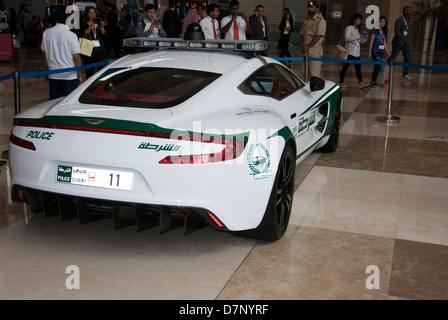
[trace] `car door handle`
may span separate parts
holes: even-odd
[[[298,115],[295,113],[291,115],[291,119],[293,119]]]

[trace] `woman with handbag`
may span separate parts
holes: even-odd
[[[95,7],[91,6],[87,6],[85,10],[84,18],[81,27],[81,32],[80,37],[90,40],[94,42],[94,47],[90,57],[83,54],[84,65],[87,65],[103,61],[106,56],[106,52],[105,48],[104,41],[106,35],[105,24],[100,18],[97,18],[97,11]],[[86,79],[87,79],[101,69],[103,66],[91,68],[86,69]]]
[[[293,19],[290,12],[286,12],[282,18],[281,23],[280,21],[279,29],[281,32],[280,39],[278,45],[278,49],[280,52],[279,56],[282,57],[291,57],[291,55],[289,49],[289,44],[291,33],[293,32],[294,28],[294,24]],[[287,62],[288,67],[291,67],[291,61]]]
[[[351,25],[347,26],[344,34],[346,42],[346,47],[349,51],[348,60],[360,60],[360,44],[361,44],[367,41],[367,34],[360,33],[360,28],[363,18],[361,14],[357,13],[353,16],[351,21]],[[361,64],[354,64],[358,81],[361,89],[371,86],[363,82],[361,68]],[[344,79],[347,71],[351,63],[344,63],[343,67],[340,74],[340,86],[344,88],[347,86],[344,83]]]
[[[369,56],[373,61],[381,61],[388,58],[390,56],[387,45],[387,21],[386,17],[382,16],[380,18],[380,25],[379,29],[373,29],[370,37]],[[376,81],[383,66],[381,65],[375,65],[370,85],[373,87],[379,87]]]

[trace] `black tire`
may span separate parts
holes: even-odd
[[[256,229],[239,232],[235,233],[236,235],[246,237],[269,241],[274,241],[278,240],[283,236],[287,229],[291,213],[293,200],[294,186],[295,162],[295,156],[292,147],[287,143],[280,160],[274,183],[263,219]]]
[[[331,133],[328,142],[319,150],[325,153],[331,153],[336,151],[338,146],[339,140],[339,135],[341,123],[341,107],[342,97],[343,96],[339,95],[338,102],[336,107],[335,116]]]

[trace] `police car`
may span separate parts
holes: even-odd
[[[145,52],[128,55],[112,63],[90,78],[67,97],[42,103],[16,116],[10,137],[9,152],[13,200],[27,203],[32,211],[43,211],[46,216],[60,216],[61,220],[78,219],[81,224],[100,219],[111,219],[115,228],[135,225],[137,232],[154,226],[164,232],[180,226],[188,233],[207,226],[241,236],[272,241],[280,239],[287,229],[292,206],[295,166],[315,150],[334,152],[338,144],[342,98],[341,88],[336,84],[316,77],[306,83],[277,60],[259,55],[269,45],[263,41],[239,41],[132,38],[125,40],[125,45]]]

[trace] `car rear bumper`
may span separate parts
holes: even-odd
[[[80,225],[104,219],[108,219],[112,220],[114,229],[118,229],[129,226],[135,225],[137,232],[151,228],[158,227],[160,234],[183,226],[185,235],[207,226],[209,226],[219,231],[230,231],[213,213],[203,208],[157,205],[124,202],[87,198],[67,195],[32,189],[14,184],[11,195],[13,201],[23,202],[29,205],[32,212],[37,212],[42,211],[46,217],[59,216],[62,221],[77,219]]]

